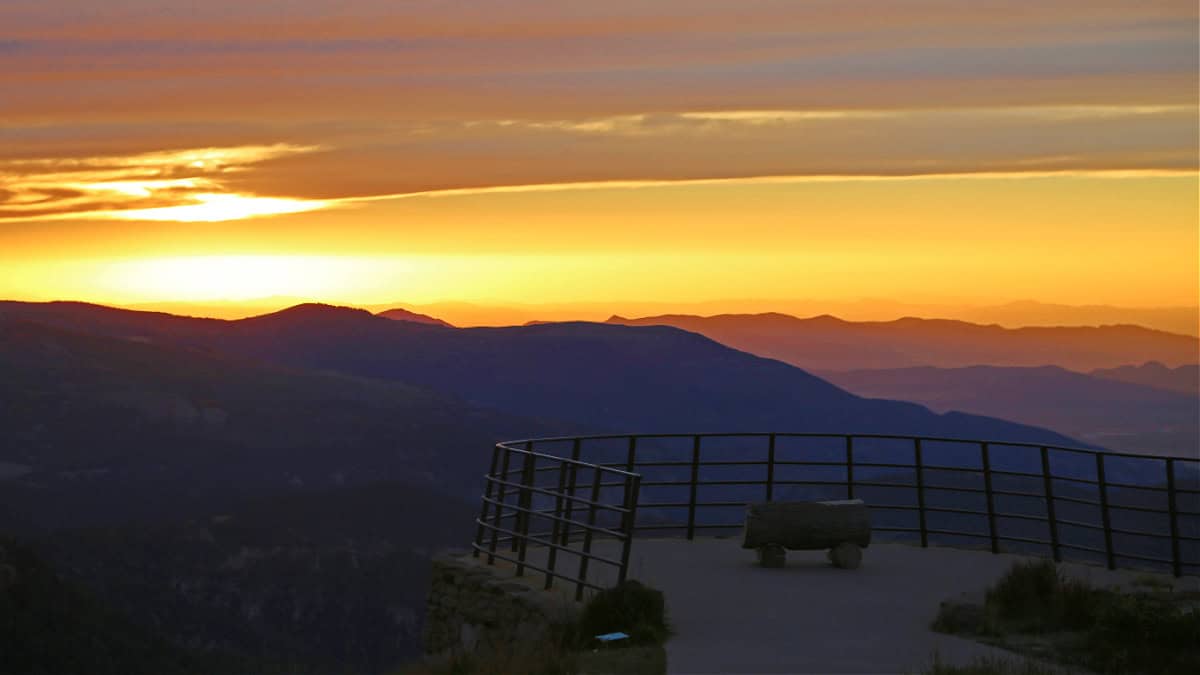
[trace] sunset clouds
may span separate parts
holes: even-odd
[[[284,144],[151,152],[125,156],[0,160],[5,192],[0,193],[0,220],[95,217],[196,222],[300,212],[407,195],[596,184],[640,186],[650,183],[767,178],[784,180],[1033,173],[1114,174],[1192,173],[1196,168],[1197,112],[1189,105],[1156,106],[1060,106],[992,109],[703,111],[557,119],[502,119],[393,124],[364,139],[344,138],[325,147]]]
[[[235,2],[224,0],[197,3],[127,0],[117,2],[8,0],[0,6],[1,157],[24,159],[91,156],[281,143],[331,148],[317,171],[339,174],[333,197],[536,181],[824,173],[908,173],[1033,168],[1186,168],[1196,166],[1197,10],[1193,2],[884,0],[607,2]],[[728,171],[710,165],[730,158],[731,147],[745,147]],[[400,173],[392,180],[378,180],[377,169]]]
[[[898,217],[917,233],[942,232],[949,219],[971,233],[977,219],[1003,231],[1026,231],[1022,224],[940,206],[977,193],[979,203],[1006,204],[1007,178],[1029,177],[1042,212],[1063,216],[1041,225],[1062,230],[1062,241],[1103,241],[1090,274],[1100,275],[1122,245],[1108,232],[1152,230],[1161,249],[1137,265],[1151,271],[1194,240],[1194,218],[1174,200],[1192,200],[1198,162],[1198,11],[1195,2],[1176,0],[756,0],[400,2],[380,0],[338,1],[6,0],[0,4],[0,247],[16,257],[140,256],[149,248],[167,255],[268,255],[283,246],[301,256],[336,248],[340,253],[519,254],[520,247],[660,256],[668,241],[720,250],[792,251],[804,241],[825,241],[819,227],[837,227],[844,207],[875,188],[837,188],[838,199],[820,199],[806,184],[910,181],[924,202],[888,196],[887,206],[853,211],[874,242],[886,240]],[[1138,293],[1189,294],[1178,279],[1195,278],[1193,260]],[[688,226],[697,202],[708,203],[703,237],[695,239]],[[1125,220],[1095,225],[1091,203],[1103,203]],[[853,260],[862,250],[840,241],[823,260]],[[538,199],[511,196],[552,191],[575,195]],[[1166,194],[1172,208],[1137,201]],[[1030,214],[999,209],[1016,221]],[[624,237],[627,223],[644,239]]]

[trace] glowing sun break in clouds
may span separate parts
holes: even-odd
[[[147,221],[216,222],[311,211],[331,206],[328,200],[265,196],[240,192],[227,187],[228,178],[259,163],[289,155],[314,151],[316,146],[268,145],[165,151],[114,157],[0,160],[0,221],[24,221],[74,219],[114,219]]]

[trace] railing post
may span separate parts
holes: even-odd
[[[1102,521],[1105,543],[1106,561],[1108,569],[1115,569],[1115,558],[1112,540],[1112,534],[1108,501],[1104,457],[1103,453],[1096,453],[1096,462],[1097,478]]]
[[[990,452],[988,442],[980,443],[981,449],[981,459],[985,489],[986,505],[991,552],[995,554],[999,552],[998,538],[996,524],[996,517],[990,460]]]
[[[701,438],[699,435],[693,435],[693,447],[691,468],[690,491],[688,512],[687,537],[689,541],[694,539],[695,525],[695,517],[697,497],[697,484],[699,477]]]
[[[1168,505],[1172,551],[1172,570],[1175,577],[1182,577],[1182,563],[1180,553],[1180,546],[1178,526],[1176,494],[1175,465],[1174,458],[1166,458]]]
[[[492,456],[488,473],[485,479],[485,485],[484,498],[481,503],[481,510],[475,538],[475,545],[472,551],[472,556],[476,558],[480,557],[480,550],[483,545],[483,540],[485,533],[485,524],[488,519],[490,505],[488,500],[492,498],[492,479],[496,471],[499,458],[499,445],[493,447]]]
[[[562,539],[561,544],[565,546],[569,544],[569,540],[571,532],[571,523],[573,515],[577,485],[578,464],[581,454],[581,438],[573,438],[571,457],[573,461],[570,466],[569,472],[568,493],[571,498],[567,500],[566,507],[565,522],[561,533]]]
[[[917,492],[920,536],[921,546],[928,547],[928,536],[926,520],[926,511],[924,487],[923,462],[922,455],[922,444],[920,438],[914,439],[915,476]]]
[[[847,489],[847,499],[854,499],[854,480],[853,457],[853,435],[846,435],[846,455]]]
[[[769,435],[768,446],[767,473],[766,482],[766,501],[773,501],[774,485],[774,475],[776,448],[776,434],[772,433]]]
[[[634,473],[634,471],[636,460],[637,436],[633,436],[631,435],[628,440],[627,458],[626,465],[626,471],[630,473]]]
[[[559,466],[557,486],[554,505],[554,517],[550,542],[554,544],[559,544],[560,529],[562,525],[564,494],[566,487],[568,463],[560,462]],[[548,547],[547,558],[547,569],[544,588],[548,590],[553,587],[557,555],[558,549],[553,545]]]
[[[593,467],[594,474],[588,511],[588,527],[585,531],[578,579],[577,578],[576,600],[582,600],[589,564],[593,534],[593,529],[596,523],[596,507],[600,494],[602,471],[599,467]]]
[[[1055,505],[1052,484],[1052,475],[1050,469],[1048,447],[1040,447],[1043,482],[1043,486],[1051,543],[1052,557],[1055,562],[1061,562],[1061,554],[1059,541]]]
[[[532,478],[529,474],[529,470],[531,455],[531,443],[526,443],[524,449],[524,457],[521,468],[521,477],[519,481],[520,486],[518,494],[517,508],[514,515],[513,530],[523,536],[527,533],[529,500],[531,496],[529,488]],[[516,553],[520,547],[521,537],[514,536],[511,543],[511,550]],[[518,567],[518,572],[524,571],[522,567]]]
[[[494,553],[497,547],[500,527],[502,522],[505,505],[507,483],[511,453],[511,449],[506,445],[498,445],[503,451],[502,467],[500,473],[500,481],[497,494],[495,511],[493,515],[493,528],[489,548],[488,565],[494,564],[495,560]]]
[[[627,578],[632,541],[636,524],[636,512],[640,489],[640,476],[635,476],[626,477],[626,491],[624,507],[625,508],[623,533],[624,537],[621,558],[621,562],[618,572],[618,584],[624,583]]]
[[[536,458],[531,452],[526,454],[523,469],[521,504],[521,510],[518,515],[520,526],[518,530],[520,536],[516,576],[523,576],[528,542],[529,526],[531,521],[532,493],[530,489],[536,477],[535,468]]]

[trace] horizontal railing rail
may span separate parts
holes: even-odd
[[[535,451],[533,440],[514,443],[500,443],[494,446],[490,470],[486,476],[473,549],[474,556],[486,555],[488,565],[499,559],[515,565],[515,576],[524,576],[526,568],[544,574],[544,588],[550,589],[557,578],[574,583],[576,599],[582,599],[585,589],[600,590],[601,586],[589,580],[589,566],[593,562],[616,568],[618,584],[626,579],[641,477],[631,471],[579,459],[582,440],[574,443],[574,450],[570,458]],[[621,557],[617,560],[591,552],[596,534],[622,541]],[[578,566],[574,572],[565,572],[558,559],[560,553],[576,556]],[[531,563],[527,557],[530,542],[546,553],[544,564]],[[623,491],[619,503],[602,501],[603,490],[619,488]],[[530,532],[530,526],[535,519],[550,522],[550,532]],[[620,520],[615,527],[598,524],[601,514],[614,514]],[[587,497],[579,495],[581,474],[591,474],[591,481],[584,480]],[[534,503],[539,497],[553,505],[547,508],[535,508]],[[554,483],[538,483],[548,474]],[[521,466],[514,468],[514,458]],[[576,509],[583,515],[576,518]]]
[[[675,532],[694,539],[696,532],[738,528],[745,505],[783,498],[864,498],[877,515],[876,531],[913,537],[924,547],[933,539],[960,546],[962,540],[981,542],[994,553],[1024,547],[1061,561],[1071,551],[1112,568],[1134,566],[1129,561],[1162,565],[1176,576],[1200,573],[1200,458],[1153,456],[1022,442],[902,435],[799,432],[617,434],[529,439],[496,444],[485,483],[473,554],[514,564],[519,577],[528,569],[544,574],[547,589],[559,578],[574,584],[577,599],[588,589],[601,589],[591,562],[614,568],[616,582],[627,579],[631,546],[636,535]],[[620,543],[620,559],[595,554],[591,549],[596,536]],[[531,543],[544,555],[536,565],[526,557]],[[576,558],[569,572],[559,554]],[[724,491],[722,498],[703,497],[712,491]],[[534,521],[550,529],[531,532]],[[915,523],[892,516],[915,515]]]

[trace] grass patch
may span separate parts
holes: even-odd
[[[630,635],[629,640],[617,642],[614,646],[660,645],[671,635],[667,619],[663,593],[631,579],[616,587],[599,592],[587,603],[577,623],[578,646],[584,648],[596,646],[594,636],[621,631]]]
[[[460,654],[439,666],[415,665],[401,671],[399,675],[602,675],[621,673],[625,675],[666,675],[666,653],[662,646],[671,633],[667,619],[664,596],[661,592],[632,580],[595,594],[583,608],[578,619],[537,644],[509,644],[483,658],[474,654]],[[599,643],[594,636],[619,631],[629,634],[631,638],[610,643]]]
[[[991,618],[998,622],[1002,630],[1028,633],[1086,629],[1092,624],[1099,609],[1113,593],[1063,576],[1052,561],[1017,562],[1000,581],[987,592],[985,605]]]
[[[1185,675],[1200,671],[1200,598],[1174,591],[1160,580],[1149,583],[1135,583],[1135,591],[1127,593],[1108,588],[1098,588],[1064,577],[1052,561],[1019,562],[986,593],[984,605],[944,602],[932,627],[939,632],[969,635],[986,642],[1026,654],[1106,674]]]

